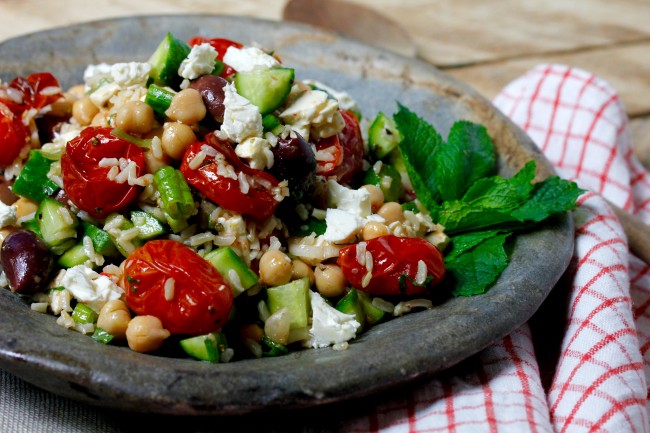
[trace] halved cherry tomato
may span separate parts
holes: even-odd
[[[315,143],[317,150],[326,151],[332,154],[334,160],[326,161],[318,161],[317,169],[317,173],[326,176],[334,176],[339,183],[347,183],[351,181],[354,175],[361,171],[363,162],[364,150],[363,140],[359,123],[357,117],[349,111],[345,110],[339,110],[345,123],[344,129],[335,136],[322,139]]]
[[[22,115],[16,114],[0,101],[0,167],[8,166],[16,159],[27,142],[27,129],[22,121]]]
[[[38,110],[56,101],[62,97],[62,92],[58,80],[49,72],[31,74],[25,77],[18,77],[12,80],[8,87],[16,91],[22,95],[22,103],[16,103],[16,108],[22,112],[27,109],[34,108]]]
[[[422,238],[410,238],[387,235],[365,241],[365,251],[369,252],[372,257],[371,277],[367,277],[368,267],[359,263],[367,259],[366,254],[361,254],[357,257],[359,244],[351,245],[340,250],[337,262],[342,269],[345,276],[353,287],[374,295],[411,295],[421,293],[441,281],[445,274],[445,268],[443,256],[440,250]],[[417,282],[418,270],[418,265],[421,260],[426,266],[427,273],[424,281]]]
[[[87,127],[75,138],[67,143],[66,149],[61,158],[61,166],[65,191],[72,202],[78,207],[98,219],[103,219],[112,212],[122,210],[135,201],[143,187],[136,185],[131,185],[127,182],[119,183],[108,178],[109,166],[100,167],[100,162],[105,158],[125,159],[134,162],[136,166],[136,177],[143,176],[145,169],[144,151],[134,144],[111,134],[112,129],[108,127]]]
[[[223,62],[223,58],[226,52],[229,47],[233,46],[237,48],[242,48],[243,44],[228,39],[222,38],[206,38],[197,36],[189,40],[189,46],[199,45],[205,43],[209,43],[217,52],[217,59]],[[233,68],[228,65],[224,63],[225,67],[223,72],[219,75],[225,78],[235,73],[236,72]]]
[[[8,166],[19,156],[20,152],[26,144],[30,133],[22,120],[23,113],[32,108],[38,110],[54,102],[63,96],[58,82],[51,73],[36,73],[23,77],[18,77],[12,80],[7,87],[7,91],[12,93],[11,97],[0,97],[0,167]]]
[[[273,175],[264,171],[251,168],[240,160],[229,143],[219,139],[212,133],[205,136],[206,142],[197,142],[191,145],[186,152],[181,163],[180,170],[189,184],[198,190],[210,200],[227,209],[242,214],[259,221],[266,219],[273,215],[278,204],[272,191],[279,183]],[[192,168],[192,162],[201,151],[204,145],[208,145],[221,155],[217,158],[208,154],[198,168]],[[248,192],[242,192],[240,176],[245,177],[248,188]],[[226,172],[230,166],[235,173],[229,176]]]
[[[189,248],[176,241],[170,240],[152,240],[133,252],[125,261],[122,284],[126,291],[126,301],[130,309],[139,315],[152,315],[160,319],[164,328],[174,334],[184,334],[195,335],[204,334],[218,330],[226,323],[233,303],[232,290],[226,284],[216,268]]]

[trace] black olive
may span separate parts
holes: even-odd
[[[53,256],[43,240],[34,233],[27,230],[16,230],[7,235],[0,250],[0,262],[9,282],[10,289],[14,292],[28,294],[37,292],[43,289],[49,281],[49,276],[53,267]]]
[[[294,200],[299,201],[312,190],[316,168],[316,161],[314,153],[308,142],[297,133],[294,137],[288,136],[286,138],[278,137],[277,145],[272,148],[274,156],[274,163],[270,171],[277,178],[288,181],[291,196]]]

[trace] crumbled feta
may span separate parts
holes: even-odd
[[[151,66],[149,63],[133,62],[126,63],[117,63],[111,66],[111,76],[114,82],[121,87],[141,86],[145,86],[149,78],[149,74],[151,70]]]
[[[356,112],[360,111],[357,103],[348,93],[343,91],[339,91],[321,82],[314,80],[303,80],[306,84],[312,85],[326,92],[338,101],[339,107],[342,109]]]
[[[311,337],[306,341],[306,345],[313,348],[320,348],[343,343],[353,339],[361,326],[354,315],[342,313],[331,306],[323,299],[321,295],[315,292],[310,292],[311,298],[311,307],[313,312],[312,325],[309,332]]]
[[[239,48],[232,46],[227,49],[227,50],[223,58],[223,62],[240,72],[246,72],[271,68],[279,65],[279,62],[272,56],[266,53],[262,50],[256,47],[249,47]]]
[[[245,139],[251,137],[261,137],[263,132],[262,121],[262,117],[257,106],[253,104],[245,98],[238,94],[233,83],[229,83],[224,88],[224,120],[221,126],[220,131],[225,134],[226,138],[235,143],[241,143]]]
[[[100,81],[105,80],[109,80],[111,77],[111,65],[106,63],[102,63],[95,65],[88,65],[84,71],[83,78],[86,85],[85,91],[87,91],[96,87],[99,85]]]
[[[15,225],[17,220],[17,207],[14,205],[8,205],[0,201],[0,228],[8,226]]]
[[[86,304],[95,311],[99,312],[102,306],[108,301],[120,299],[124,293],[123,289],[106,276],[99,274],[90,268],[84,265],[77,265],[67,270],[61,279],[61,285],[67,289],[77,300]]]
[[[107,82],[88,95],[92,103],[98,107],[104,107],[107,102],[115,95],[120,91],[120,87],[117,83],[111,82]]]
[[[365,189],[361,189],[355,190],[344,186],[330,179],[327,183],[327,201],[328,207],[338,209],[363,218],[368,217],[371,213],[371,208],[370,193]]]
[[[329,98],[326,92],[318,90],[308,90],[299,95],[280,115],[280,118],[308,141],[310,140],[310,136],[315,139],[333,136],[342,130],[344,126],[344,121],[339,111],[339,106],[336,100]]]
[[[211,73],[215,67],[215,60],[218,53],[209,43],[204,43],[202,44],[193,46],[186,59],[183,60],[178,70],[178,74],[182,77],[189,80],[193,80],[203,75]]]
[[[249,137],[237,145],[234,152],[241,158],[247,160],[251,168],[262,170],[266,168],[268,169],[272,167],[274,163],[274,155],[271,149],[271,143],[266,139],[258,137]]]
[[[345,211],[337,209],[328,208],[326,212],[326,217],[325,219],[327,227],[325,232],[323,235],[324,239],[335,244],[350,243],[361,230],[365,220],[356,215]]]

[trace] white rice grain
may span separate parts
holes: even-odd
[[[174,299],[175,291],[175,279],[173,278],[169,278],[165,281],[164,288],[164,296],[167,301],[171,301]]]
[[[423,260],[419,260],[418,263],[417,268],[417,272],[415,278],[415,283],[419,285],[423,285],[426,280],[428,271],[426,264]]]

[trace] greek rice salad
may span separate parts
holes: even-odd
[[[351,94],[299,75],[278,56],[256,44],[197,36],[185,42],[168,32],[146,62],[88,65],[77,86],[63,90],[51,72],[39,72],[0,83],[0,169],[3,175],[0,198],[1,264],[0,284],[25,300],[37,312],[51,314],[58,325],[85,334],[99,343],[128,347],[134,351],[220,362],[279,355],[306,348],[345,349],[367,329],[414,310],[432,308],[447,297],[477,295],[490,289],[508,263],[508,241],[517,233],[530,230],[571,209],[582,191],[573,183],[554,177],[535,182],[535,163],[531,161],[509,179],[498,175],[495,149],[484,126],[460,119],[443,138],[433,126],[397,101],[395,113],[366,118]]]

